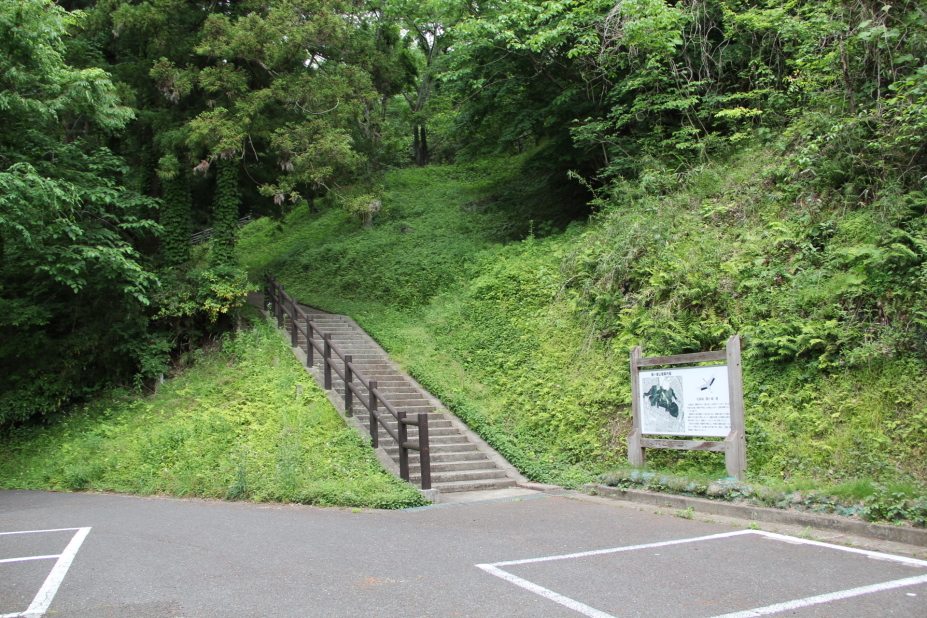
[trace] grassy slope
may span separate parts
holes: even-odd
[[[492,242],[505,214],[492,211],[493,194],[516,167],[495,163],[395,171],[386,176],[385,212],[374,230],[365,230],[336,210],[313,216],[299,209],[281,226],[262,220],[246,229],[239,253],[254,276],[268,268],[301,300],[354,316],[421,381],[531,478],[574,485],[623,462],[625,436],[629,426],[628,348],[643,342],[648,353],[671,353],[716,346],[732,332],[742,332],[767,345],[801,345],[801,337],[777,337],[755,330],[759,319],[766,327],[832,300],[827,295],[834,278],[797,250],[808,207],[789,203],[766,187],[761,164],[768,153],[750,153],[728,168],[693,174],[684,186],[632,198],[618,196],[592,227],[573,226],[561,235],[506,244]],[[851,366],[821,369],[827,338],[819,351],[815,342],[776,363],[760,357],[746,359],[749,459],[754,480],[771,483],[811,481],[823,486],[857,478],[923,483],[927,404],[923,362],[908,355],[869,354]],[[860,242],[861,229],[878,235],[885,212],[858,212],[835,220],[833,252]],[[655,452],[654,465],[675,471],[723,475],[722,459],[717,454]],[[602,302],[602,281],[627,278],[628,290]],[[776,276],[762,270],[771,264],[782,271],[790,285],[769,286]],[[813,326],[828,325],[827,316],[808,320]]]
[[[195,366],[165,384],[151,397],[119,390],[52,426],[19,428],[0,445],[0,488],[16,489],[91,490],[264,501],[289,501],[309,504],[393,508],[423,504],[422,496],[410,485],[400,482],[382,468],[354,430],[347,427],[271,326],[253,317],[256,326],[223,343],[223,350],[202,354]],[[302,399],[295,400],[295,384],[304,384]]]
[[[505,214],[492,210],[493,191],[517,172],[517,163],[489,161],[474,165],[401,170],[387,176],[385,211],[374,230],[365,230],[337,210],[310,216],[306,210],[295,210],[282,227],[266,220],[248,226],[239,246],[240,258],[256,277],[264,268],[274,273],[300,301],[351,314],[414,375],[531,478],[575,485],[621,461],[619,438],[625,419],[614,421],[616,406],[608,392],[616,388],[621,378],[614,375],[612,354],[603,346],[585,339],[583,327],[572,312],[549,305],[560,283],[559,267],[579,229],[557,237],[503,245],[492,241],[498,228],[506,225]]]

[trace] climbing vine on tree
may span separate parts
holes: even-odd
[[[190,258],[190,228],[191,198],[188,181],[185,175],[178,174],[165,182],[164,204],[161,216],[161,223],[164,229],[162,236],[162,252],[166,265],[174,267],[187,262]]]
[[[234,160],[219,159],[216,163],[216,184],[214,196],[214,227],[211,245],[212,256],[211,260],[214,266],[232,265],[235,261],[234,254],[235,241],[237,232],[238,210],[240,202],[237,175],[237,169]]]

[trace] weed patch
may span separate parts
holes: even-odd
[[[254,329],[240,331],[181,375],[165,383],[154,396],[145,397],[129,391],[114,391],[52,425],[16,428],[0,445],[0,488],[13,489],[89,490],[246,500],[380,508],[402,508],[426,503],[414,487],[398,480],[381,467],[370,450],[354,430],[347,427],[283,343],[274,328],[253,315]],[[296,398],[296,383],[303,385],[301,398]]]

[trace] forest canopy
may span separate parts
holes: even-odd
[[[924,214],[927,210],[927,10],[919,2],[658,0],[469,1],[409,0],[0,0],[0,424],[52,414],[112,383],[143,385],[168,371],[170,363],[225,328],[250,285],[233,255],[238,218],[248,215],[278,219],[299,206],[345,209],[370,223],[386,169],[523,154],[522,182],[497,200],[510,222],[500,228],[504,241],[525,238],[536,220],[558,230],[593,213],[621,212],[631,199],[656,199],[691,181],[704,166],[761,145],[776,153],[764,180],[770,193],[807,210],[805,227],[780,231],[782,255],[818,258],[835,229],[833,213],[872,209],[884,214],[885,226],[827,264],[846,275],[832,281],[830,312],[813,317],[814,332],[770,316],[756,346],[760,354],[835,363],[835,346],[880,340],[894,353],[923,355],[927,320]],[[630,318],[625,299],[643,287],[611,249],[576,257],[564,267],[581,305],[606,336]],[[717,343],[726,328],[695,327],[666,346],[680,350]],[[715,308],[683,303],[693,323],[713,323]],[[191,232],[214,227],[210,247],[190,247]]]

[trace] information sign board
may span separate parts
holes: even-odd
[[[731,430],[730,402],[727,366],[722,365],[640,371],[638,375],[642,434],[715,437],[727,437]]]
[[[646,465],[646,448],[652,448],[724,452],[728,474],[742,480],[747,469],[740,337],[734,334],[727,341],[725,350],[710,351],[659,357],[643,357],[641,347],[634,347],[630,356],[633,426],[628,436],[628,462],[637,466]],[[699,436],[704,440],[682,440],[663,436]],[[706,438],[725,438],[718,441]]]

